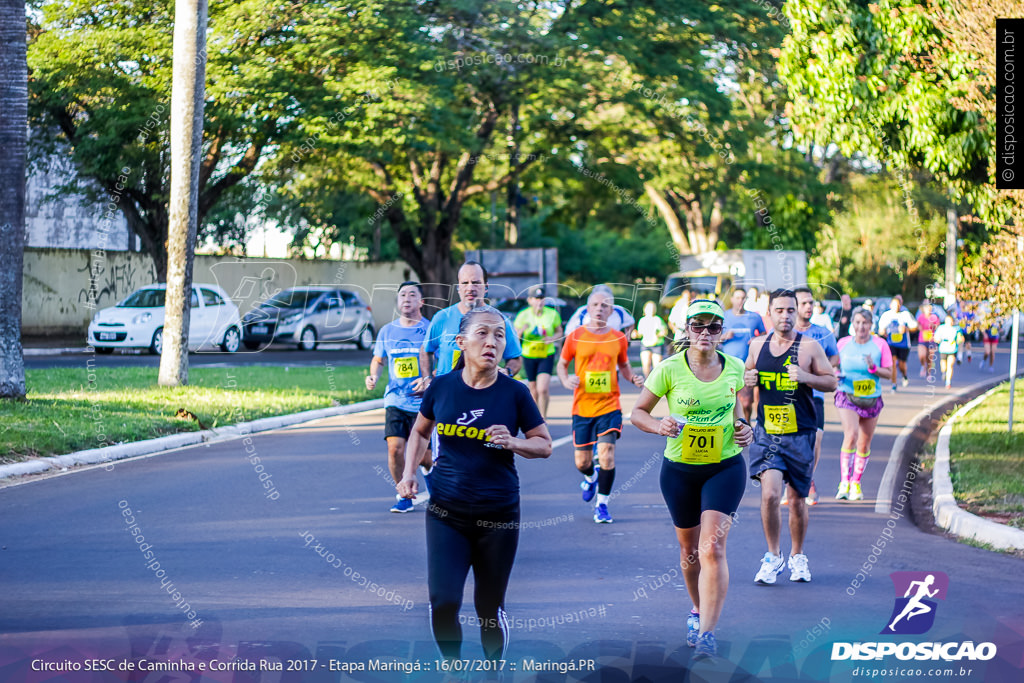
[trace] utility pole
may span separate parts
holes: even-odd
[[[1013,319],[1011,340],[1009,404],[1008,419],[1008,430],[1011,435],[1013,432],[1013,414],[1014,400],[1015,380],[1017,373],[1017,365],[1018,345],[1020,329],[1020,310],[1013,310]],[[1024,254],[1024,235],[1017,236],[1017,248],[1018,254]]]
[[[951,205],[947,210],[946,256],[945,271],[945,287],[946,293],[944,301],[944,308],[949,309],[956,302],[956,289],[957,255],[956,250],[958,226],[958,217],[956,207]]]

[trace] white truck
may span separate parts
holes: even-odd
[[[663,310],[669,310],[684,290],[689,290],[716,297],[724,297],[732,286],[741,284],[744,288],[755,287],[769,291],[782,287],[791,288],[807,283],[807,256],[804,250],[755,250],[733,249],[680,257],[680,269],[666,278],[660,305]]]

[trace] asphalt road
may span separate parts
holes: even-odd
[[[428,623],[423,508],[402,516],[388,513],[394,495],[384,452],[382,410],[310,423],[241,440],[190,448],[41,479],[0,491],[0,681],[435,681],[438,672],[331,671],[390,662],[433,669],[437,657]],[[692,663],[683,639],[689,602],[678,574],[678,547],[657,485],[663,440],[626,425],[618,449],[614,525],[594,525],[590,506],[581,502],[569,443],[569,395],[557,388],[548,424],[559,445],[549,460],[519,462],[524,527],[506,604],[514,625],[505,681],[902,681],[938,672],[932,680],[1024,681],[1024,595],[1021,560],[923,533],[906,519],[874,514],[874,499],[894,437],[917,412],[948,394],[919,380],[886,400],[864,483],[866,501],[834,502],[841,434],[834,408],[829,405],[824,451],[816,479],[823,498],[813,507],[806,549],[814,581],[792,584],[785,571],[775,587],[756,586],[752,581],[765,547],[759,519],[759,489],[749,484],[727,547],[732,582],[717,632],[721,658],[715,663]],[[926,635],[880,636],[897,597],[889,573],[899,571],[941,571],[949,576],[949,591]],[[831,661],[833,642],[994,642],[999,652],[991,661]],[[537,674],[530,666],[571,662],[594,663],[597,673]],[[294,671],[209,671],[259,661]],[[990,376],[961,366],[953,391]],[[476,629],[467,625],[464,658],[481,657]],[[86,673],[89,658],[111,659],[106,664],[134,671]],[[32,671],[68,662],[84,669],[73,673]],[[195,671],[152,671],[153,662],[175,664]],[[852,582],[869,557],[877,559],[855,589]],[[886,529],[892,538],[879,553],[871,549]],[[627,413],[638,392],[629,386],[622,402]],[[866,676],[855,671],[866,666],[890,671]],[[471,586],[462,615],[472,617]]]

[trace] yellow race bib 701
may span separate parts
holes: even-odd
[[[704,464],[719,463],[721,459],[724,436],[724,427],[720,425],[712,426],[703,426],[687,424],[679,438],[682,442],[681,462],[689,464]]]

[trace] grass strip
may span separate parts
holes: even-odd
[[[1016,382],[1014,407],[1015,428],[1012,434],[1008,432],[1009,384],[1004,384],[986,400],[954,424],[950,441],[951,475],[956,499],[963,508],[975,514],[1018,528],[1024,528],[1024,418],[1024,380]]]
[[[28,392],[25,401],[0,401],[0,461],[7,463],[48,456],[244,422],[267,417],[346,404],[382,397],[386,381],[386,372],[373,392],[367,392],[363,383],[367,368],[329,365],[308,367],[254,366],[227,368],[191,368],[189,386],[174,388],[157,387],[157,368],[119,368],[97,367],[83,360],[82,367],[29,370],[25,373]],[[175,417],[180,408],[196,417]]]

